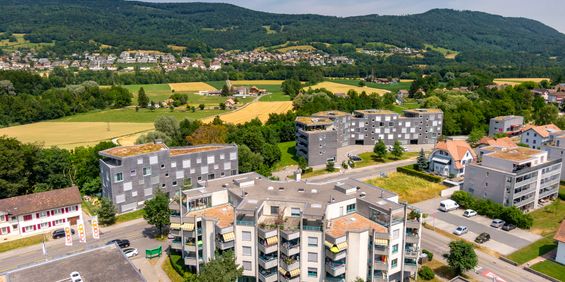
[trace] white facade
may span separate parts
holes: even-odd
[[[565,242],[563,242],[559,241],[556,255],[555,261],[559,262],[557,263],[565,264]]]
[[[25,236],[39,234],[62,227],[67,221],[74,225],[78,219],[82,219],[82,215],[81,204],[73,205],[45,210],[14,216],[4,213],[0,211],[0,238],[11,236]]]
[[[541,146],[550,138],[544,138],[533,129],[530,128],[522,133],[521,138],[521,143],[526,144],[531,148],[536,149],[541,149]]]

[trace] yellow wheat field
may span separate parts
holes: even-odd
[[[80,146],[94,145],[102,141],[139,132],[150,130],[154,128],[152,123],[116,123],[94,122],[40,122],[36,123],[5,128],[0,129],[0,136],[5,135],[16,138],[22,142],[28,143],[35,142],[42,143],[45,147],[56,146],[69,149]]]
[[[169,87],[176,92],[191,92],[206,91],[217,90],[217,89],[206,83],[202,82],[187,82],[185,83],[171,83],[170,82]]]
[[[239,124],[247,122],[257,117],[263,122],[267,121],[270,113],[285,113],[293,109],[292,101],[280,101],[278,102],[255,102],[251,103],[244,107],[240,109],[220,116],[221,120],[225,122],[230,123]],[[215,117],[210,117],[202,120],[205,123],[211,122]]]
[[[524,82],[533,82],[538,83],[544,80],[546,80],[550,81],[550,79],[548,78],[501,78],[499,79],[494,79],[494,83],[498,85],[512,85],[512,86],[520,84]]]
[[[387,90],[368,87],[362,87],[343,84],[333,82],[326,81],[310,86],[312,89],[320,88],[324,88],[334,93],[346,93],[350,90],[354,90],[359,93],[364,91],[368,94],[377,93],[378,95],[382,95],[391,92]]]
[[[284,80],[230,80],[231,84],[234,85],[281,85],[283,81]]]

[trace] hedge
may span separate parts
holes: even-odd
[[[435,275],[433,271],[430,267],[426,266],[422,266],[418,272],[418,275],[421,279],[426,280],[432,280],[435,276]]]
[[[441,177],[416,170],[413,165],[408,165],[406,166],[398,167],[396,172],[399,172],[407,174],[413,176],[418,177],[431,182],[438,183],[442,182],[443,179]]]
[[[488,199],[481,199],[475,198],[470,194],[464,191],[456,191],[451,197],[451,199],[458,203],[461,208],[466,209],[474,209],[478,214],[486,216],[493,219],[501,219],[518,227],[528,229],[533,225],[533,217],[529,214],[524,214],[521,210],[514,206],[506,207],[498,203],[496,203]]]
[[[184,275],[187,270],[186,266],[184,264],[182,256],[180,254],[172,253],[168,255],[172,266],[179,275],[184,276]]]

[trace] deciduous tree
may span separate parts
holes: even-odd
[[[153,198],[145,201],[144,214],[144,219],[150,224],[155,226],[159,230],[159,234],[163,235],[163,227],[170,224],[170,218],[169,199],[167,195],[162,190],[158,190]]]
[[[110,225],[116,222],[116,210],[114,206],[110,201],[110,200],[104,197],[100,199],[100,206],[96,211],[100,224],[106,225]]]
[[[450,242],[449,246],[450,250],[447,260],[449,265],[455,273],[456,275],[460,275],[468,270],[472,269],[478,264],[478,259],[472,245],[462,240]]]
[[[384,159],[388,153],[387,148],[383,140],[380,140],[374,145],[373,152],[377,158],[382,159]]]

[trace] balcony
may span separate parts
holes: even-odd
[[[198,264],[197,263],[196,257],[185,257],[184,259],[185,265],[190,265],[194,266]],[[201,258],[198,259],[199,263],[203,263],[203,259]]]
[[[277,272],[275,271],[268,272],[261,270],[259,274],[259,280],[263,282],[276,282],[278,277]]]
[[[288,241],[297,239],[300,237],[300,233],[298,229],[293,229],[295,230],[285,230],[281,231],[281,237],[286,240]]]
[[[263,244],[259,244],[259,245],[258,249],[263,252],[263,253],[268,254],[275,252],[278,250],[278,245],[276,243],[272,245],[268,245],[265,243]]]
[[[239,215],[236,220],[236,225],[253,226],[255,226],[255,221],[253,216],[241,215]]]
[[[286,242],[282,244],[281,248],[281,252],[286,255],[289,256],[295,255],[299,253],[300,251],[300,245],[301,244],[297,243]]]
[[[345,250],[337,253],[335,253],[328,251],[324,252],[326,253],[326,257],[331,259],[332,260],[336,261],[337,260],[345,259],[347,255],[347,253]]]
[[[323,223],[321,221],[317,220],[315,220],[303,219],[302,228],[306,231],[322,231],[322,227]]]
[[[406,234],[406,243],[409,243],[418,244],[419,240],[419,238],[418,234]]]
[[[405,249],[405,257],[413,258],[417,258],[419,257],[419,253],[418,249]]]
[[[405,262],[404,266],[404,270],[409,272],[413,273],[417,271],[417,265],[415,262],[411,263],[413,262]]]
[[[326,272],[333,276],[339,276],[345,274],[345,263],[333,263],[329,262],[325,264],[325,268]]]
[[[220,240],[217,240],[217,247],[222,250],[224,250],[234,248],[234,241],[224,242]]]
[[[374,247],[374,254],[377,255],[388,255],[390,251],[389,247],[388,246],[376,245]]]
[[[406,228],[414,228],[419,229],[421,227],[421,223],[419,221],[415,220],[407,220],[406,224]]]
[[[287,258],[285,259],[281,259],[280,262],[280,267],[286,271],[288,271],[289,272],[299,268],[300,265],[299,260],[291,258]]]
[[[388,270],[388,264],[387,262],[379,261],[375,261],[374,264],[374,270],[379,270],[384,271]]]
[[[324,281],[331,282],[344,282],[346,281],[344,276],[346,275],[342,275],[341,277],[334,277],[327,275]]]
[[[270,237],[273,237],[278,235],[277,229],[261,228],[262,227],[258,228],[258,236],[261,238],[266,239]]]
[[[269,269],[277,266],[277,257],[275,256],[260,256],[258,261],[260,266],[265,269]]]
[[[181,250],[183,249],[183,245],[181,239],[176,239],[171,242],[171,249],[177,250]]]

